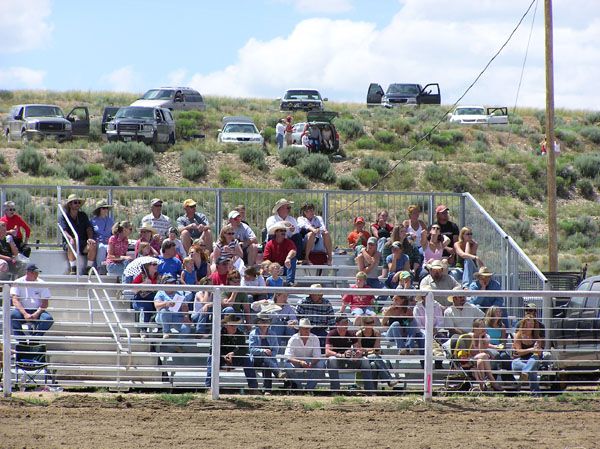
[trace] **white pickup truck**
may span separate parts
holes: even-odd
[[[481,106],[457,106],[452,113],[448,114],[449,122],[467,125],[475,125],[479,124],[488,125],[508,125],[508,116],[507,107],[491,107],[485,108]]]

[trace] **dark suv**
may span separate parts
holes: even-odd
[[[424,88],[420,84],[408,83],[393,83],[389,85],[385,94],[380,84],[374,83],[370,83],[367,95],[367,106],[382,105],[390,108],[395,106],[408,105],[433,104],[441,104],[441,98],[439,84],[435,83],[427,84]]]
[[[151,107],[134,107],[133,106],[120,108],[116,113],[113,120],[106,124],[106,135],[109,142],[116,141],[140,141],[149,145],[164,144],[175,144],[175,122],[170,110],[165,108]]]
[[[39,104],[14,105],[10,110],[4,128],[4,134],[8,141],[21,140],[25,142],[34,139],[40,139],[48,137],[55,138],[60,141],[68,140],[74,137],[83,137],[89,135],[90,124],[88,107],[78,106],[72,109],[69,114],[65,117],[61,108],[55,105]]]

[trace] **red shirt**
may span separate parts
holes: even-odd
[[[354,230],[349,233],[347,238],[350,246],[352,248],[359,244],[366,246],[367,242],[371,235],[368,231],[364,230],[360,232]]]
[[[225,272],[224,274],[219,274],[217,270],[210,275],[211,282],[212,280],[212,285],[227,285],[227,274],[229,273]]]
[[[151,284],[157,284],[158,282],[158,274],[153,278],[147,278],[143,273],[139,273],[133,280],[132,283],[135,284],[141,284],[146,278],[149,279]]]
[[[276,262],[283,266],[288,255],[290,251],[296,251],[297,249],[293,241],[286,238],[281,243],[277,243],[275,239],[268,241],[265,247],[263,256],[264,260],[268,260],[272,262]]]
[[[373,295],[363,295],[351,294],[347,294],[342,297],[342,302],[350,306],[351,311],[358,308],[364,308],[371,307],[373,304],[375,299]],[[358,288],[355,284],[350,288]],[[371,288],[366,285],[362,288]]]
[[[15,213],[12,217],[4,216],[0,217],[0,221],[6,223],[6,227],[7,231],[10,231],[16,229],[17,233],[16,237],[22,241],[23,237],[21,232],[21,228],[24,229],[26,237],[29,238],[31,232],[30,228],[27,224],[19,215]]]

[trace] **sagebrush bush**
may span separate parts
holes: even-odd
[[[576,182],[579,176],[577,172],[572,165],[562,162],[558,164],[556,171],[557,175],[563,178],[567,184],[569,188],[573,186]]]
[[[378,142],[373,139],[367,136],[362,136],[364,137],[361,137],[355,141],[356,148],[361,149],[374,149],[378,147]]]
[[[339,133],[344,140],[354,140],[364,135],[365,134],[364,129],[362,122],[356,119],[342,118],[336,121],[336,127]]]
[[[586,199],[593,200],[595,196],[594,187],[592,183],[589,179],[581,179],[576,182],[576,187],[580,195]]]
[[[587,112],[584,118],[584,122],[589,125],[594,125],[600,123],[600,111]]]
[[[309,186],[309,181],[305,178],[299,175],[294,176],[284,179],[282,185],[282,189],[307,189]]]
[[[338,178],[337,185],[340,190],[358,190],[360,186],[360,184],[358,180],[352,175],[343,175]]]
[[[17,156],[16,162],[19,170],[34,176],[45,176],[48,170],[45,156],[38,150],[30,146],[26,146],[25,148],[21,149]]]
[[[425,180],[429,182],[434,189],[444,190],[447,180],[450,178],[451,174],[448,168],[444,166],[440,165],[434,163],[429,165],[425,169],[424,176]]]
[[[267,170],[268,167],[265,161],[265,154],[263,150],[259,148],[252,146],[243,147],[238,150],[238,155],[242,161],[260,170]]]
[[[528,220],[513,220],[508,223],[505,228],[509,230],[509,234],[522,242],[526,242],[536,237],[531,224]]]
[[[226,187],[233,188],[237,188],[242,187],[242,182],[241,177],[239,172],[227,166],[220,166],[218,174],[218,179],[221,186]]]
[[[600,130],[598,127],[592,126],[588,126],[581,128],[580,133],[580,134],[592,142],[596,144],[600,144]]]
[[[143,143],[139,142],[112,142],[102,146],[101,150],[103,155],[103,161],[108,168],[121,169],[123,168],[123,163],[133,166],[154,164],[154,153],[152,149]]]
[[[308,156],[308,150],[303,147],[293,146],[289,146],[279,150],[279,159],[282,164],[289,166],[296,166],[300,160]]]
[[[335,172],[327,156],[320,154],[312,154],[302,159],[297,165],[298,171],[309,178],[315,180],[319,180],[328,183],[332,183],[336,181],[336,177]]]
[[[441,147],[445,147],[459,143],[464,141],[465,136],[462,130],[444,130],[443,131],[435,132],[430,135],[429,140],[433,145],[436,145]]]
[[[582,177],[589,178],[595,178],[600,172],[600,153],[590,153],[588,154],[578,155],[574,160],[574,165]]]
[[[58,157],[58,161],[65,172],[71,179],[78,180],[82,180],[89,176],[86,163],[80,151],[74,150],[64,150],[59,152]]]
[[[376,184],[380,178],[379,174],[376,170],[368,168],[363,168],[355,170],[352,174],[362,185],[366,187],[370,187]]]
[[[411,125],[408,120],[402,118],[398,118],[391,123],[392,128],[397,134],[402,135],[409,133],[411,129]]]
[[[115,171],[109,170],[104,170],[101,174],[88,177],[84,182],[88,185],[111,186],[117,186],[121,184],[121,180],[119,176]]]
[[[578,146],[580,143],[580,137],[578,133],[570,129],[566,128],[557,128],[555,131],[556,137],[561,141],[570,146]]]
[[[262,133],[265,142],[270,143],[274,143],[275,141],[275,136],[276,132],[274,127],[266,126],[268,127],[265,127]]]
[[[191,148],[186,150],[181,154],[180,163],[181,171],[183,177],[192,181],[196,181],[206,176],[208,169],[207,161],[205,155],[196,149]]]
[[[381,143],[384,144],[391,144],[395,141],[396,137],[396,135],[392,132],[385,130],[378,130],[374,135],[375,139]]]
[[[592,217],[587,215],[583,215],[574,219],[566,219],[558,221],[558,226],[561,231],[567,236],[574,235],[572,234],[580,233],[589,237],[595,237],[598,235],[599,227]]]
[[[379,157],[369,155],[361,160],[361,167],[369,169],[373,169],[379,173],[377,174],[383,175],[387,173],[389,169],[389,164],[387,160]]]
[[[273,171],[273,175],[277,180],[282,181],[288,178],[296,176],[300,176],[299,172],[294,168],[289,167],[285,167],[283,168],[279,168]]]

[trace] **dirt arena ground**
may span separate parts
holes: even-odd
[[[543,398],[491,398],[479,397],[457,398],[435,398],[431,404],[425,404],[417,397],[362,398],[358,397],[268,397],[224,396],[214,403],[204,394],[145,395],[133,394],[15,393],[12,398],[0,400],[0,448],[173,448],[184,447],[207,448],[404,448],[558,448],[581,449],[600,447],[600,398],[578,395]]]

